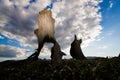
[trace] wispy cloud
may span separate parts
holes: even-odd
[[[11,58],[16,57],[20,58],[18,57],[23,57],[26,51],[25,49],[15,47],[6,45],[0,45],[0,57]]]
[[[108,7],[112,8],[113,6],[113,2],[111,1],[109,1],[110,6]]]
[[[100,46],[99,49],[107,49],[109,47],[105,45],[102,46]]]

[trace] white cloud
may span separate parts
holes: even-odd
[[[97,48],[102,49],[107,49],[109,47],[105,45],[104,45]]]
[[[111,1],[109,1],[110,5],[109,7],[112,8],[113,6],[113,2]]]
[[[99,7],[98,5],[101,0],[86,0],[82,1],[80,0],[78,1],[74,0],[76,1],[71,0],[67,1],[69,0],[66,0],[62,1],[62,3],[56,3],[53,9],[53,13],[56,20],[56,37],[59,42],[60,42],[61,46],[66,47],[68,47],[73,39],[73,35],[76,34],[78,38],[82,38],[84,42],[83,44],[84,44],[83,46],[87,45],[89,42],[93,41],[95,37],[99,35],[101,33],[102,27],[103,26],[99,25],[101,20],[101,14],[97,12],[99,11],[97,10],[101,9]],[[64,41],[63,43],[63,39],[65,39]],[[94,7],[97,6],[98,6],[98,7]],[[71,4],[72,2],[72,6]],[[69,38],[66,38],[67,37]]]
[[[83,39],[83,43],[82,46],[85,47],[92,41],[94,41],[97,36],[101,33],[102,27],[100,24],[101,18],[101,14],[99,13],[98,12],[100,8],[98,5],[102,0],[62,0],[62,2],[58,2],[54,4],[54,8],[52,9],[53,13],[53,17],[54,17],[56,21],[55,25],[56,25],[55,29],[56,29],[55,35],[57,39],[61,46],[62,50],[66,51],[69,50],[71,42],[73,41],[74,35],[75,34],[76,34],[78,38],[82,38]],[[18,39],[23,47],[28,46],[32,46],[30,47],[36,48],[37,46],[36,36],[33,33],[34,29],[37,28],[37,18],[38,12],[46,7],[50,2],[50,0],[37,0],[36,2],[30,3],[29,4],[29,0],[10,0],[12,1],[6,0],[0,0],[0,24],[2,32],[2,33],[10,38]],[[44,51],[46,51],[47,50],[43,48],[43,53],[48,53]],[[25,9],[26,6],[29,6],[28,9]]]
[[[29,1],[31,0],[11,0],[10,2],[14,5],[18,6],[19,7],[24,7],[30,4]]]
[[[109,32],[108,30],[106,35],[108,36],[112,36],[113,35],[115,31],[114,30],[110,30]]]
[[[5,58],[9,57],[7,58],[12,57],[10,58],[14,57],[18,57],[16,58],[22,57],[26,56],[25,55],[26,50],[24,49],[11,46],[5,45],[0,45],[0,57],[7,57]]]

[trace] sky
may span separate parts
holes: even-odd
[[[83,41],[81,45],[84,55],[87,56],[109,57],[118,56],[120,52],[119,42],[120,40],[120,21],[120,15],[119,17],[120,12],[119,7],[120,9],[120,1],[118,0],[66,0],[0,0],[0,61],[6,60],[9,59],[24,59],[31,55],[35,50],[37,47],[37,39],[34,33],[34,30],[37,29],[38,25],[38,18],[37,18],[39,11],[40,11],[47,7],[51,9],[52,11],[52,15],[55,20],[55,37],[56,39],[59,43],[63,52],[64,52],[68,55],[63,58],[69,59],[67,58],[71,58],[71,57],[69,53],[70,49],[70,45],[74,39],[74,34],[76,34],[78,39],[82,38]],[[39,57],[42,58],[50,59],[50,54],[51,56],[50,50],[53,45],[54,44],[48,43],[46,43],[43,48],[41,52]]]

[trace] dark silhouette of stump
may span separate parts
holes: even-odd
[[[51,61],[52,65],[56,66],[57,64],[61,63],[62,59],[62,56],[67,54],[65,54],[65,53],[61,51],[59,44],[56,42],[55,43],[51,50]]]
[[[73,58],[78,59],[86,59],[86,58],[83,53],[80,46],[82,42],[82,39],[78,40],[77,39],[76,35],[73,37],[75,38],[73,42],[71,43],[70,54]]]
[[[55,44],[56,40],[53,36],[53,38],[48,37],[50,36],[45,36],[43,40],[42,39],[39,41],[38,29],[37,28],[34,32],[37,37],[38,41],[38,49],[36,49],[36,50],[32,55],[27,58],[27,59],[38,60],[38,57],[41,51],[41,49],[42,49],[45,42],[50,42],[54,44]]]
[[[120,59],[120,52],[118,56]]]

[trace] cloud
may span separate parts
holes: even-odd
[[[11,58],[16,57],[20,58],[18,57],[23,57],[25,53],[25,49],[13,47],[14,46],[1,45],[0,46],[0,57]]]
[[[115,32],[113,29],[111,30],[106,31],[106,34],[104,35],[108,36],[112,36]]]
[[[102,49],[107,49],[109,47],[105,45],[104,45],[97,48]]]
[[[111,1],[109,1],[110,6],[108,7],[112,8],[113,6],[113,2]]]
[[[67,48],[70,44],[73,39],[74,34],[78,34],[77,35],[78,38],[82,38],[84,42],[83,43],[84,48],[89,42],[90,42],[94,40],[96,36],[97,36],[101,33],[102,27],[100,24],[101,19],[101,15],[102,14],[98,13],[99,9],[100,9],[98,5],[101,1],[102,0],[89,0],[79,1],[81,0],[73,1],[71,0],[67,1],[69,0],[65,0],[63,1],[61,2],[63,3],[56,3],[54,6],[53,10],[55,19],[56,19],[56,37],[57,39],[60,43],[63,48]],[[72,2],[72,6],[71,4]],[[64,38],[64,42],[63,40]]]
[[[101,18],[102,17],[100,13],[98,13],[98,12],[100,8],[98,4],[103,1],[101,0],[73,0],[62,0],[62,2],[56,2],[52,10],[53,12],[53,16],[55,19],[56,20],[55,25],[56,25],[55,30],[55,36],[58,42],[60,43],[62,50],[66,51],[69,50],[71,42],[73,41],[74,35],[75,34],[76,34],[78,38],[82,38],[83,39],[83,43],[82,46],[85,47],[92,41],[94,41],[97,36],[101,33],[102,27],[100,24]],[[33,32],[36,27],[37,29],[37,16],[39,11],[43,9],[48,5],[50,4],[50,0],[37,0],[34,2],[30,3],[30,1],[28,0],[0,0],[0,19],[1,33],[10,38],[13,38],[19,41],[21,45],[21,46],[26,47],[24,46],[29,46],[33,48],[37,48],[37,39]],[[44,50],[43,53],[46,51],[47,49],[42,49]],[[46,48],[46,46],[44,47]]]
[[[5,38],[0,35],[0,39],[4,39]]]
[[[35,27],[36,29],[37,25],[37,12],[38,14],[39,10],[42,10],[45,5],[47,5],[49,1],[48,0],[46,1],[42,0],[35,3],[29,3],[28,4],[29,0],[18,0],[20,1],[12,0],[1,0],[0,7],[0,20],[1,18],[0,22],[1,22],[0,26],[2,26],[2,33],[4,33],[6,35],[11,35],[10,38],[15,38],[21,42],[21,45],[24,45],[25,43],[30,44],[33,42],[29,40],[33,40],[31,39],[35,38],[33,33]],[[29,6],[29,8],[27,9],[24,7]]]

